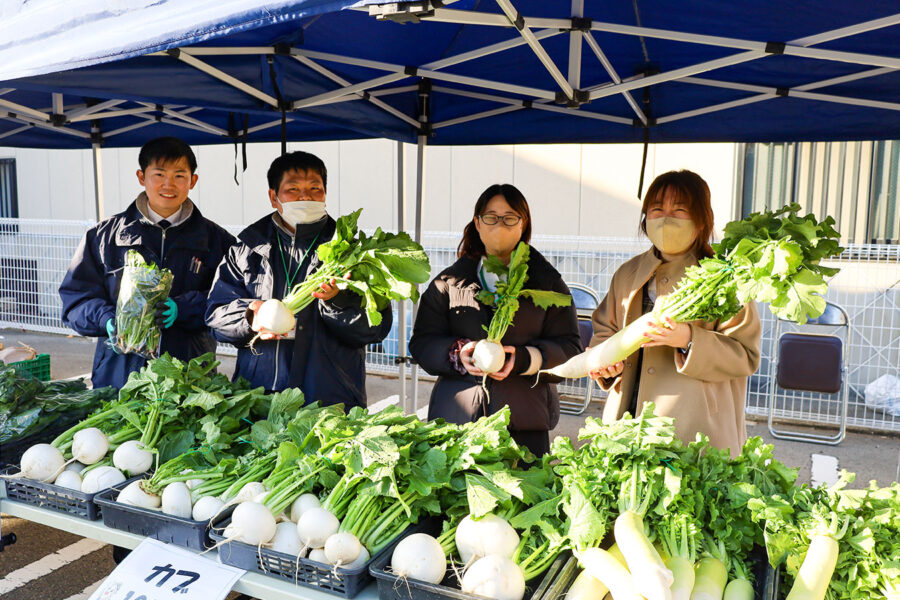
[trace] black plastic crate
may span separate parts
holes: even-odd
[[[219,562],[253,572],[260,573],[293,582],[297,585],[311,588],[346,598],[353,598],[371,582],[370,566],[387,555],[389,560],[395,546],[403,537],[416,530],[418,526],[412,526],[405,531],[374,556],[364,565],[355,569],[337,568],[303,558],[298,561],[296,557],[269,549],[263,547],[259,548],[235,541],[225,543],[218,547]],[[222,542],[225,538],[221,533],[231,522],[230,514],[215,521],[210,530],[210,538],[216,542]]]
[[[6,497],[11,500],[28,504],[45,509],[67,514],[87,520],[99,520],[102,515],[100,506],[95,503],[95,497],[104,491],[90,494],[55,485],[22,478],[2,479],[6,492]],[[14,466],[6,466],[2,471],[2,475],[11,475],[19,472],[19,468]],[[127,484],[137,478],[132,478],[123,483]]]
[[[391,553],[383,554],[373,561],[370,570],[378,585],[379,600],[444,600],[448,599],[459,600],[476,600],[484,597],[463,592],[456,571],[450,568],[441,583],[435,584],[413,579],[402,580],[390,571]],[[526,589],[523,600],[558,600],[560,599],[547,597],[546,593],[553,578],[564,567],[566,555],[562,555],[556,559],[542,576],[526,583]],[[410,533],[423,532],[436,537],[441,531],[442,523],[438,520],[428,520],[416,531],[410,531],[402,537]]]
[[[176,517],[154,510],[119,503],[114,500],[127,483],[121,483],[98,494],[95,499],[96,504],[102,507],[102,517],[104,526],[133,533],[194,550],[203,550],[213,545],[209,536],[209,522]]]

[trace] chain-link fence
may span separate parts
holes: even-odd
[[[848,367],[848,383],[850,387],[849,424],[870,429],[900,431],[900,417],[865,406],[865,385],[885,374],[900,375],[900,247],[893,245],[850,245],[838,259],[828,263],[842,269],[831,283],[828,299],[841,306],[849,313],[851,326]],[[89,222],[0,219],[0,326],[63,334],[72,333],[60,323],[60,304],[57,289]],[[556,236],[534,236],[533,243],[561,273],[567,282],[582,284],[604,294],[616,269],[625,261],[648,247],[647,241],[636,238],[595,238]],[[775,402],[776,416],[816,423],[836,423],[839,412],[838,397],[778,390]],[[763,321],[762,360],[759,370],[751,378],[746,412],[758,415],[766,415],[775,368],[772,360],[774,345],[774,317],[761,305],[760,312]],[[372,373],[397,374],[398,328],[395,309],[394,327],[384,342],[368,347],[367,368]],[[424,241],[435,275],[455,261],[458,233],[427,233]],[[584,396],[584,380],[564,382],[562,392],[573,395]],[[407,310],[407,332],[412,330],[412,310]],[[222,353],[234,354],[234,347],[220,346]]]

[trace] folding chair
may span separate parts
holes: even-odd
[[[583,346],[587,347],[593,335],[592,326],[592,314],[600,302],[600,297],[592,288],[579,284],[568,284],[577,313],[579,332]],[[585,412],[591,400],[594,382],[588,377],[583,401],[579,402],[560,399],[560,412],[569,415],[579,415]]]
[[[848,373],[847,363],[850,329],[849,317],[846,311],[838,305],[828,302],[824,313],[818,318],[809,320],[807,325],[817,327],[833,327],[844,331],[844,339],[837,335],[795,331],[782,333],[784,324],[790,322],[776,317],[775,333],[776,347],[773,359],[777,370],[775,381],[770,386],[768,420],[768,428],[773,437],[787,440],[837,445],[845,438],[849,396]],[[774,428],[775,402],[778,392],[777,388],[832,395],[837,395],[840,400],[840,410],[837,433],[833,435],[816,434]]]

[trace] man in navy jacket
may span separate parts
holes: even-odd
[[[165,137],[149,141],[140,150],[137,177],[144,190],[126,210],[99,223],[87,232],[73,257],[59,291],[63,306],[62,321],[80,335],[98,337],[92,372],[92,383],[96,388],[109,385],[120,388],[132,372],[146,365],[146,359],[136,354],[121,354],[107,345],[107,338],[114,337],[116,304],[125,256],[128,250],[136,250],[147,260],[172,271],[174,278],[169,298],[157,307],[157,320],[161,329],[161,351],[183,360],[188,360],[207,352],[215,351],[216,343],[204,321],[207,297],[217,265],[235,240],[227,231],[204,217],[187,196],[197,180],[195,155],[187,144],[177,138]]]
[[[308,402],[365,406],[365,346],[383,340],[391,329],[392,315],[390,307],[382,311],[382,324],[370,326],[359,297],[348,291],[339,291],[333,279],[312,295],[319,300],[297,314],[295,330],[283,337],[263,330],[253,349],[248,346],[255,334],[251,324],[262,301],[270,298],[283,299],[287,292],[315,271],[321,263],[316,253],[318,246],[332,239],[336,221],[326,213],[325,202],[327,172],[324,163],[316,156],[303,152],[293,152],[277,158],[267,172],[269,201],[275,211],[238,233],[238,243],[232,247],[219,267],[208,301],[207,322],[218,340],[234,344],[239,350],[234,378],[242,376],[255,385],[275,392],[291,386],[301,388]]]

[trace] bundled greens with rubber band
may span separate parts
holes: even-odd
[[[801,324],[822,314],[825,308],[826,277],[834,276],[839,269],[822,266],[820,261],[841,253],[834,219],[830,216],[819,222],[814,215],[798,216],[801,206],[792,204],[777,211],[763,211],[726,225],[722,242],[713,245],[715,256],[701,259],[698,266],[690,266],[672,293],[659,299],[653,311],[628,324],[609,339],[547,372],[562,377],[581,377],[624,360],[650,339],[643,336],[651,324],[667,325],[667,318],[679,324],[696,320],[724,322],[736,316],[745,303],[753,301],[766,302],[775,315]]]

